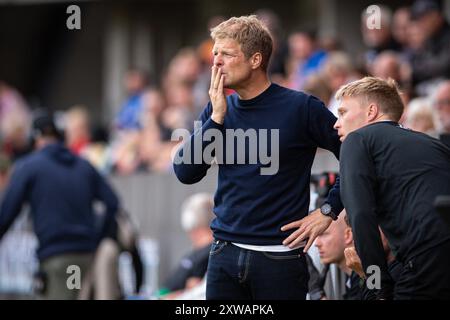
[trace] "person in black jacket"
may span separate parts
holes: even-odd
[[[342,142],[340,158],[341,194],[354,235],[355,246],[367,276],[379,277],[379,285],[374,281],[377,297],[381,299],[450,299],[450,274],[447,269],[450,262],[450,231],[434,208],[434,201],[437,195],[450,194],[450,149],[438,140],[421,133],[402,128],[398,123],[403,111],[403,106],[396,83],[391,78],[387,81],[372,77],[367,77],[346,85],[337,92],[336,97],[340,102],[338,110],[339,118],[335,125]],[[385,235],[397,260],[404,266],[394,288],[389,274],[378,226],[379,225]]]
[[[108,230],[118,207],[118,198],[106,181],[88,162],[74,155],[58,141],[60,136],[51,116],[43,115],[34,120],[33,126],[36,151],[16,163],[8,186],[4,194],[0,210],[0,239],[6,232],[20,212],[23,203],[29,203],[35,232],[39,243],[37,251],[41,273],[44,279],[44,290],[41,297],[49,299],[76,299],[88,272],[98,243]],[[95,199],[103,202],[106,208],[106,218],[101,231],[96,227],[93,206]]]

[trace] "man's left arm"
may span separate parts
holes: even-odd
[[[337,119],[320,100],[312,97],[308,105],[309,115],[309,119],[308,123],[309,129],[309,134],[318,147],[325,149],[333,153],[339,161],[341,143],[337,132],[334,128]],[[343,206],[340,197],[340,179],[339,176],[329,193],[326,202],[330,204],[335,214],[338,216],[343,209]]]
[[[380,271],[379,275],[380,287],[375,290],[377,297],[386,299],[391,297],[393,286],[393,282],[388,271],[387,264],[379,230],[378,223],[376,205],[376,194],[377,185],[376,172],[370,152],[365,144],[362,136],[358,133],[351,133],[347,137],[342,147],[341,154],[340,170],[342,181],[342,197],[352,229],[356,250],[360,258],[366,277],[372,274],[367,274],[368,270],[374,269],[370,272],[376,272],[376,268]]]
[[[306,106],[307,122],[307,134],[312,144],[319,147],[331,151],[339,160],[339,155],[341,143],[337,132],[333,127],[337,120],[335,116],[331,113],[321,101],[310,95]],[[305,253],[313,243],[316,237],[324,232],[332,222],[332,218],[321,213],[320,208],[316,210],[302,219],[291,223],[282,227],[282,231],[299,228],[283,241],[283,244],[291,247],[295,247],[306,239],[309,239],[304,249]],[[334,185],[330,191],[326,201],[331,207],[332,213],[337,217],[343,209],[343,206],[340,197],[340,178],[338,177]]]

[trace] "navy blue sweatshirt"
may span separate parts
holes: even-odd
[[[118,200],[115,194],[103,178],[88,162],[74,155],[67,149],[60,144],[51,144],[18,161],[15,166],[8,186],[3,198],[0,214],[0,238],[3,236],[21,210],[22,204],[26,202],[30,204],[34,230],[39,242],[39,247],[37,253],[39,260],[59,254],[81,252],[94,252],[102,235],[96,227],[92,205],[94,200],[100,200],[105,204],[106,210],[105,221],[111,221],[118,208]]]
[[[244,244],[265,245],[279,245],[293,230],[283,232],[279,229],[286,224],[305,217],[308,213],[310,193],[310,179],[312,166],[317,147],[328,149],[338,158],[340,149],[340,142],[337,133],[333,128],[336,119],[320,100],[312,96],[272,84],[269,88],[255,98],[248,100],[241,100],[236,93],[227,97],[227,111],[223,125],[215,123],[210,117],[212,113],[212,104],[208,104],[200,117],[202,124],[201,129],[197,129],[178,151],[174,161],[174,171],[179,180],[186,184],[192,184],[202,180],[210,166],[209,162],[190,164],[185,162],[180,163],[185,153],[191,154],[192,163],[194,158],[199,139],[206,140],[201,143],[202,151],[213,142],[199,136],[211,129],[219,130],[223,135],[222,164],[219,159],[218,187],[216,192],[214,212],[216,216],[211,225],[215,238]],[[246,143],[244,155],[236,152],[235,145],[231,164],[227,160],[227,129],[255,129],[258,133],[258,152],[262,145],[267,148],[269,156],[276,151],[271,148],[276,138],[270,130],[279,129],[279,165],[275,174],[262,174],[261,168],[269,168],[271,164],[261,160],[255,148]],[[328,201],[337,213],[342,209],[337,185],[329,194]],[[245,159],[245,164],[237,164],[239,155]],[[219,150],[215,155],[221,154]]]

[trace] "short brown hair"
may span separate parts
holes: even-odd
[[[345,214],[344,216],[344,220],[347,226],[347,227],[351,228],[351,225],[349,219],[348,214]]]
[[[263,70],[267,70],[273,46],[273,41],[267,27],[258,19],[256,15],[251,15],[249,16],[233,17],[221,23],[217,26],[211,29],[211,38],[215,41],[218,39],[224,39],[228,38],[237,41],[240,45],[242,51],[247,59],[257,52],[261,53],[262,57],[261,66]]]
[[[400,92],[396,81],[390,78],[387,80],[375,77],[365,77],[361,79],[350,83],[341,87],[337,92],[335,96],[336,100],[340,100],[344,97],[359,97],[363,99],[364,103],[376,102],[379,106],[382,112],[390,116],[392,120],[397,121],[401,118],[404,108],[404,106],[400,96]]]

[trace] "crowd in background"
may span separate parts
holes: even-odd
[[[381,18],[379,28],[371,28],[366,10],[361,13],[361,32],[366,51],[356,55],[350,55],[340,44],[339,39],[318,36],[315,30],[298,29],[284,35],[282,22],[274,12],[263,10],[256,12],[265,22],[272,34],[275,46],[269,71],[272,81],[295,90],[301,90],[317,96],[336,114],[337,107],[334,94],[340,86],[367,75],[395,79],[402,89],[405,108],[401,123],[406,127],[433,135],[450,131],[449,108],[450,88],[442,89],[439,98],[435,94],[438,83],[450,78],[450,28],[438,1],[416,1],[412,7],[402,7],[392,11],[388,6],[380,5]],[[181,48],[171,60],[160,79],[153,79],[145,70],[133,69],[128,71],[122,81],[128,96],[106,130],[93,130],[88,107],[72,106],[65,110],[59,125],[65,129],[66,142],[72,151],[87,158],[104,173],[130,174],[138,171],[169,172],[171,168],[171,152],[177,141],[171,141],[172,130],[180,128],[192,129],[194,121],[208,101],[208,92],[212,59],[212,40],[206,39],[197,45]],[[0,81],[0,133],[1,143],[0,172],[3,176],[7,165],[30,150],[28,141],[32,112],[18,90]],[[216,16],[210,19],[208,29],[223,21],[223,17]]]
[[[268,10],[261,10],[256,13],[266,24],[272,35],[275,44],[269,71],[272,81],[288,88],[304,91],[320,98],[337,117],[337,104],[334,95],[341,86],[370,74],[384,79],[393,78],[400,86],[405,109],[401,122],[405,127],[437,137],[450,132],[450,27],[437,0],[417,0],[412,7],[402,7],[393,11],[386,6],[380,5],[381,13],[380,28],[371,29],[367,22],[367,10],[361,13],[361,33],[366,51],[356,55],[349,54],[338,39],[320,37],[315,30],[298,29],[285,34],[282,23],[276,14]],[[106,129],[92,130],[98,127],[92,120],[87,106],[79,105],[67,107],[58,119],[58,126],[63,129],[66,144],[73,153],[85,157],[98,169],[105,174],[113,173],[123,175],[139,172],[170,172],[172,168],[171,154],[178,141],[170,140],[173,130],[182,128],[192,130],[194,122],[209,100],[208,91],[210,84],[213,41],[207,38],[195,46],[181,48],[171,60],[160,79],[155,79],[144,70],[130,69],[122,80],[127,96],[119,111]],[[0,191],[8,182],[8,171],[15,160],[32,151],[30,140],[32,119],[37,110],[32,110],[19,90],[0,80]],[[188,278],[198,286],[204,274],[205,254],[211,241],[207,220],[199,236],[200,226],[183,227],[191,236],[195,249],[203,254],[193,257],[200,262],[201,274],[188,274],[175,285],[168,282],[165,289],[176,291],[189,287]],[[339,264],[345,269],[344,249],[338,248],[335,259],[328,262]],[[218,16],[211,18],[207,27],[212,28],[226,18]],[[322,237],[316,245],[320,248],[326,244],[326,237]],[[340,227],[345,230],[346,225],[341,222]],[[196,238],[202,239],[196,246]]]

